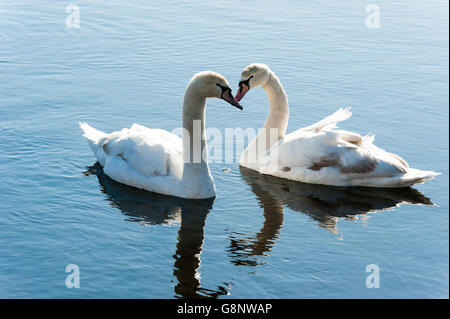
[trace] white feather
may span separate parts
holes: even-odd
[[[159,129],[150,129],[135,123],[129,128],[107,134],[92,127],[85,123],[79,123],[86,139],[97,159],[104,169],[105,174],[116,181],[131,186],[162,194],[186,198],[199,199],[215,197],[215,186],[206,160],[201,159],[198,163],[185,163],[183,156],[183,149],[188,150],[192,155],[194,146],[190,142],[189,137],[183,140],[176,135],[167,131]],[[203,123],[207,97],[220,97],[221,91],[216,84],[221,82],[223,86],[228,86],[226,79],[219,74],[209,71],[196,73],[190,81],[186,89],[182,114],[183,126],[188,132],[193,137],[192,126],[193,121],[198,120]],[[204,125],[201,125],[201,137],[206,136]],[[202,138],[201,142],[206,145],[206,141]]]
[[[351,117],[350,107],[342,108],[319,122],[284,136],[287,125],[288,116],[280,116],[281,113],[289,114],[286,94],[278,78],[274,75],[268,77],[267,83],[262,85],[266,90],[270,103],[270,113],[264,129],[278,128],[279,141],[269,146],[263,143],[267,149],[262,151],[257,149],[261,144],[259,139],[267,139],[260,134],[247,148],[241,157],[240,165],[259,172],[296,181],[339,186],[401,187],[406,187],[418,183],[423,183],[440,174],[430,171],[423,171],[411,168],[400,156],[384,151],[373,144],[375,136],[371,133],[365,136],[350,131],[336,130],[338,123]],[[273,73],[266,65],[257,65],[253,70],[258,73],[264,72]],[[260,154],[255,161],[250,154]],[[247,79],[250,74],[246,71]]]

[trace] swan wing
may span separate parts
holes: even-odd
[[[347,119],[351,117],[352,113],[351,112],[351,107],[347,107],[345,108],[341,108],[339,109],[334,113],[314,124],[310,126],[302,128],[298,131],[305,132],[318,132],[328,130],[330,130],[334,128],[337,128],[337,123],[338,123]]]
[[[272,156],[278,156],[277,162],[281,165],[289,167],[301,167],[319,171],[319,167],[328,167],[337,166],[348,167],[353,166],[360,162],[372,162],[374,154],[372,147],[373,136],[362,136],[356,133],[340,130],[321,131],[317,132],[311,131],[299,131],[286,135],[271,151]]]
[[[134,123],[129,129],[127,128],[108,134],[99,131],[91,127],[85,123],[81,123],[80,125],[93,151],[100,163],[105,169],[105,171],[115,171],[114,175],[129,176],[137,176],[141,175],[140,178],[161,177],[172,177],[179,178],[182,171],[182,146],[181,139],[176,135],[167,131],[159,129],[150,129]],[[126,184],[132,184],[130,181]]]
[[[333,130],[316,132],[310,131],[293,133],[288,135],[270,150],[271,164],[263,168],[261,172],[300,181],[323,184],[346,186],[356,185],[393,187],[408,186],[434,177],[433,172],[427,172],[410,169],[408,164],[399,156],[383,150],[373,144],[374,137],[370,135],[364,136],[348,131]]]
[[[119,157],[129,165],[129,167],[148,177],[161,176],[179,175],[178,168],[179,160],[182,156],[181,139],[176,135],[164,130],[158,129],[150,129],[134,123],[131,128],[112,133],[102,144],[102,148],[107,155],[112,156]]]

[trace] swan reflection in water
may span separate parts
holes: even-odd
[[[264,215],[264,222],[259,232],[255,235],[251,236],[235,233],[231,233],[230,237],[231,241],[229,251],[232,261],[236,265],[255,266],[264,262],[257,257],[267,255],[270,251],[278,238],[283,222],[283,211],[285,206],[293,210],[306,214],[317,222],[319,226],[334,233],[338,233],[337,224],[339,219],[345,219],[350,220],[364,217],[369,213],[389,210],[404,203],[413,204],[434,205],[431,201],[416,189],[410,188],[393,188],[339,187],[302,183],[260,174],[256,171],[241,167],[241,173],[244,179],[258,199]]]
[[[177,280],[175,288],[175,297],[182,298],[216,298],[221,295],[228,295],[227,282],[213,290],[201,287],[200,277],[198,272],[200,265],[200,259],[204,238],[204,227],[206,218],[215,199],[197,200],[190,200],[153,193],[131,187],[114,181],[104,174],[101,164],[97,163],[87,168],[86,175],[97,175],[101,187],[101,191],[107,195],[109,201],[125,215],[127,220],[152,225],[179,223],[178,239],[174,256],[174,275]]]

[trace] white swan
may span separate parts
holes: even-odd
[[[205,116],[206,98],[221,98],[242,110],[242,108],[232,95],[230,87],[225,78],[219,74],[208,71],[198,73],[190,80],[185,91],[182,114],[183,135],[181,140],[177,135],[161,129],[150,129],[134,123],[130,128],[108,134],[91,127],[86,123],[79,123],[90,146],[100,164],[104,167],[105,174],[118,182],[157,193],[192,199],[201,199],[214,197],[216,193],[214,182],[207,161],[207,149],[205,127]]]
[[[440,174],[430,171],[423,171],[410,168],[405,160],[394,154],[384,151],[373,144],[374,136],[362,136],[356,133],[342,130],[336,130],[338,122],[348,119],[351,115],[350,108],[340,109],[326,118],[310,126],[298,130],[285,136],[289,115],[288,100],[285,92],[277,76],[265,64],[251,64],[243,70],[238,92],[235,98],[239,102],[249,90],[259,86],[263,87],[267,94],[270,106],[269,116],[264,124],[264,128],[245,150],[240,158],[240,165],[262,173],[292,180],[310,183],[340,186],[397,187],[407,187],[417,183],[422,183]],[[277,134],[270,136],[270,129],[277,130]]]

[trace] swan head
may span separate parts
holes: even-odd
[[[219,98],[224,100],[234,106],[242,110],[242,106],[236,100],[233,95],[229,84],[225,77],[216,72],[208,71],[204,71],[196,74],[191,80],[188,86],[194,88],[196,93],[203,97],[208,98]]]
[[[267,65],[260,63],[253,63],[244,68],[241,74],[241,79],[239,83],[239,87],[238,92],[235,97],[236,101],[240,101],[250,89],[261,86],[265,86],[269,79],[270,70]]]

